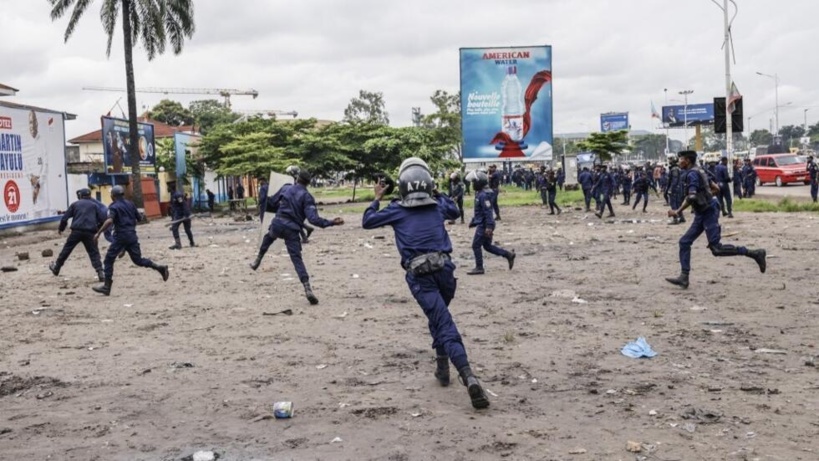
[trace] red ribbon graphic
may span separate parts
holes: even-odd
[[[544,70],[537,73],[533,76],[525,92],[524,96],[526,109],[523,118],[524,125],[523,128],[523,135],[524,139],[531,126],[531,119],[530,110],[533,103],[537,100],[537,96],[543,85],[550,82],[552,79],[551,71]],[[505,158],[526,157],[518,143],[512,140],[509,135],[501,131],[495,135],[490,144],[504,143],[504,146],[498,158]]]

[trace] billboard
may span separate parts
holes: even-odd
[[[666,106],[662,106],[662,123],[669,127],[684,127],[686,120],[689,126],[711,124],[714,122],[714,107],[713,103],[706,103],[704,104],[697,104]]]
[[[600,115],[601,132],[617,131],[629,129],[628,112],[624,113],[605,113]]]
[[[527,160],[546,160],[551,158],[553,140],[552,55],[550,46],[486,48],[460,48],[460,77],[463,149],[464,162],[481,162]]]
[[[0,189],[2,196],[0,203],[0,229],[4,228],[59,220],[58,211],[68,207],[67,192],[65,150],[64,114],[13,104],[0,103]]]
[[[108,174],[130,174],[132,165],[129,135],[128,120],[109,117],[101,117],[103,146],[105,170]],[[138,123],[139,148],[138,146],[139,163],[142,173],[156,173],[156,167],[154,129],[153,125],[144,123]]]

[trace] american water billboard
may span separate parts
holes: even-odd
[[[551,46],[533,46],[529,47],[485,48],[460,48],[461,103],[462,119],[463,155],[465,162],[550,160],[552,156],[553,128],[552,61]]]

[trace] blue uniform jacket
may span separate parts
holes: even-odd
[[[583,190],[591,190],[592,186],[593,186],[592,177],[591,173],[587,171],[582,171],[578,178],[578,182],[580,183]]]
[[[598,192],[606,195],[610,195],[614,192],[615,186],[614,179],[610,173],[606,172],[602,172],[598,180],[597,186]]]
[[[455,203],[449,198],[441,194],[435,198],[439,204],[410,208],[401,207],[399,199],[394,200],[383,210],[379,211],[380,202],[376,200],[371,203],[365,211],[362,220],[362,228],[367,229],[373,229],[389,225],[394,228],[396,245],[401,256],[402,268],[413,258],[419,255],[434,252],[452,253],[452,245],[444,224],[444,219],[453,220],[461,216]]]
[[[490,190],[484,189],[476,195],[474,203],[474,215],[470,223],[470,227],[480,227],[486,229],[495,229],[495,223],[492,205],[492,200],[494,196],[494,192]]]
[[[489,177],[489,184],[490,188],[497,191],[499,188],[502,179],[502,175],[500,171],[495,171],[495,173],[490,174]]]
[[[463,200],[464,194],[464,184],[459,181],[456,185],[450,180],[449,187],[449,195],[453,200],[458,201]]]
[[[817,178],[817,174],[818,170],[815,162],[813,162],[808,165],[808,170],[811,181],[816,182]]]
[[[91,199],[80,199],[70,205],[68,209],[61,219],[59,226],[59,231],[63,232],[67,226],[68,220],[72,218],[71,230],[91,232],[96,232],[107,217],[97,205],[98,202]]]
[[[191,212],[183,193],[179,192],[173,192],[171,199],[171,211],[172,219],[175,220],[183,219],[183,218],[191,216]]]
[[[108,218],[113,220],[114,230],[114,236],[115,240],[123,239],[128,237],[132,237],[136,235],[136,226],[139,221],[139,215],[137,209],[133,203],[125,199],[118,199],[108,207]]]
[[[683,182],[685,190],[685,195],[689,196],[695,194],[705,192],[711,193],[709,184],[704,184],[699,173],[696,168],[692,168],[683,171]],[[693,207],[692,208],[695,214],[702,214],[710,208],[709,206],[704,210],[698,210]],[[706,168],[705,173],[708,178],[708,172]],[[716,200],[716,197],[712,197],[712,202]]]
[[[715,169],[716,182],[721,185],[730,183],[731,179],[726,165],[718,164]]]
[[[742,168],[743,181],[747,184],[753,182],[756,178],[756,173],[754,168],[750,165],[744,165]]]
[[[306,219],[312,224],[318,227],[323,228],[329,227],[333,225],[332,221],[322,218],[318,214],[314,199],[304,186],[300,184],[290,185],[288,184],[281,187],[273,196],[268,198],[267,205],[268,211],[275,211],[276,215],[275,219],[283,223],[286,227],[297,231],[301,230]]]

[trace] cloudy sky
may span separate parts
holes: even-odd
[[[459,89],[459,47],[553,45],[555,133],[598,129],[600,112],[629,111],[633,128],[653,130],[657,122],[649,117],[652,99],[659,110],[665,98],[678,99],[680,89],[694,90],[690,102],[706,102],[725,93],[722,11],[710,0],[416,0],[405,2],[378,0],[195,0],[197,31],[180,56],[169,54],[148,62],[141,47],[135,51],[137,87],[252,88],[260,92],[259,98],[233,97],[233,108],[296,110],[302,116],[339,121],[349,100],[361,89],[383,92],[393,126],[409,125],[413,105],[430,112],[429,96],[438,88],[454,92]],[[100,0],[95,1],[67,44],[62,40],[67,20],[50,21],[48,0],[0,0],[0,82],[21,89],[13,101],[77,113],[79,120],[67,123],[68,138],[99,128],[99,116],[106,113],[123,94],[83,91],[84,86],[125,87],[121,34],[117,34],[111,58],[105,57],[105,38],[99,18]],[[775,104],[773,80],[756,75],[756,71],[779,75],[780,126],[802,123],[806,107],[809,125],[819,121],[818,63],[809,45],[819,43],[819,28],[813,23],[819,15],[819,0],[736,0],[740,10],[733,27],[736,56],[734,79],[745,98],[746,121],[751,116],[751,128],[768,128]],[[164,97],[157,94],[138,94],[138,105],[150,107]],[[184,104],[204,96],[174,95]]]

